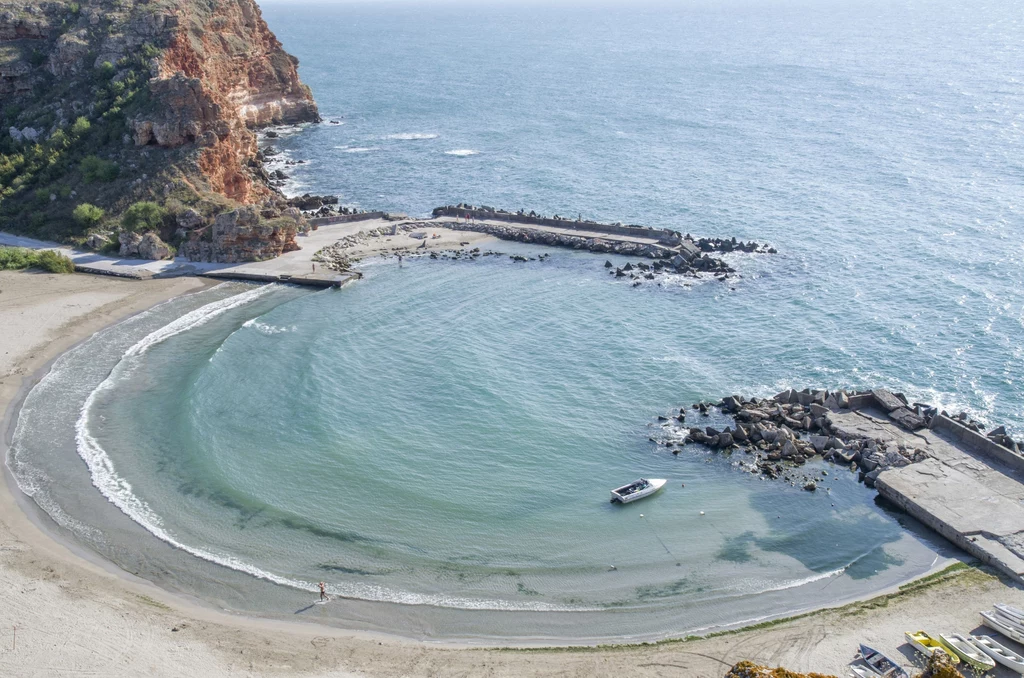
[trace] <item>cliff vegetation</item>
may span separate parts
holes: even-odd
[[[234,261],[268,258],[297,247],[293,236],[305,226],[301,213],[288,205],[266,174],[253,130],[269,125],[320,121],[310,91],[298,78],[296,60],[285,52],[264,21],[254,0],[45,0],[0,0],[0,229],[137,256],[170,256],[177,249],[195,259]],[[140,250],[140,242],[148,237],[150,246]]]

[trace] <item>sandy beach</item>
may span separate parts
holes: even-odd
[[[108,676],[223,676],[290,675],[313,676],[525,676],[558,675],[722,676],[733,663],[746,659],[796,670],[846,675],[858,642],[867,642],[912,665],[913,655],[903,641],[904,630],[973,632],[980,625],[977,611],[1000,601],[1024,607],[1024,591],[970,567],[862,602],[759,628],[702,639],[638,647],[529,650],[464,648],[348,633],[308,623],[287,623],[240,617],[179,598],[55,540],[23,512],[7,474],[0,490],[0,676],[55,676],[93,674]],[[0,409],[10,416],[12,407],[53,358],[101,328],[171,297],[194,291],[209,283],[193,278],[139,281],[78,274],[61,276],[28,272],[0,272]],[[12,424],[9,417],[4,424],[5,443]]]

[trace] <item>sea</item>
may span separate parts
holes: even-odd
[[[172,300],[105,330],[60,357],[24,400],[7,463],[40,518],[85,550],[172,591],[224,610],[432,640],[526,645],[651,640],[724,629],[873,595],[962,555],[944,540],[883,503],[847,469],[813,460],[800,473],[819,478],[816,492],[744,471],[743,458],[690,445],[677,455],[656,444],[663,417],[727,395],[768,396],[787,388],[888,388],[1024,437],[1024,2],[727,0],[660,4],[350,4],[265,2],[262,13],[312,88],[325,122],[282,129],[277,147],[290,193],[334,194],[344,205],[426,216],[437,206],[464,202],[768,243],[778,254],[729,254],[737,276],[725,282],[668,276],[634,285],[608,274],[604,256],[496,242],[498,255],[467,259],[366,259],[363,279],[338,291],[228,283]],[[667,479],[658,496],[624,506],[609,503],[609,489],[639,477]],[[335,600],[315,605],[320,580]]]

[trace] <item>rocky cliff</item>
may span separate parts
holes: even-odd
[[[295,247],[294,233],[303,227],[302,216],[289,211],[263,170],[254,130],[267,125],[320,121],[311,93],[298,77],[297,60],[285,52],[265,22],[254,0],[15,0],[0,0],[0,224],[0,228],[46,237],[85,239],[87,233],[122,230],[121,214],[140,201],[157,206],[144,225],[197,257],[242,259],[270,257]],[[219,221],[232,227],[217,228],[218,216],[248,205],[256,207]],[[217,242],[217,235],[230,232],[230,242]]]

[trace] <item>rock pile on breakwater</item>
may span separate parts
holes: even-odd
[[[578,219],[572,220],[557,215],[549,218],[532,211],[520,210],[514,213],[486,206],[461,205],[440,207],[434,210],[434,217],[453,217],[458,220],[447,225],[453,229],[483,232],[501,239],[603,253],[642,257],[655,260],[655,268],[640,267],[642,272],[629,276],[636,280],[642,278],[652,279],[659,272],[689,275],[711,274],[724,278],[736,273],[724,260],[709,255],[738,252],[775,254],[775,248],[751,241],[745,242],[732,238],[697,238],[674,230],[647,228],[635,225],[605,224]],[[631,269],[624,268],[613,273],[619,277],[627,277]],[[561,231],[574,230],[584,232],[578,235]],[[554,228],[560,231],[545,230]]]
[[[871,405],[885,411],[896,425],[910,432],[929,426],[940,412],[937,408],[921,403],[909,403],[904,395],[883,389],[857,392],[804,389],[800,391],[789,389],[769,398],[748,398],[738,395],[729,396],[716,403],[695,402],[690,409],[681,408],[670,417],[660,417],[662,435],[651,440],[667,447],[676,455],[688,443],[700,444],[717,451],[746,453],[752,458],[739,464],[745,469],[772,479],[781,478],[793,482],[799,475],[797,469],[816,456],[859,472],[860,479],[870,487],[884,470],[923,461],[929,457],[926,443],[914,446],[886,438],[870,438],[833,423],[833,415]],[[721,428],[693,425],[714,412],[731,417],[735,425]],[[988,438],[1014,451],[1021,447],[1007,436],[1003,426],[989,433]],[[979,431],[981,426],[962,413],[952,418]],[[803,488],[814,491],[816,487],[813,477],[807,476]]]

